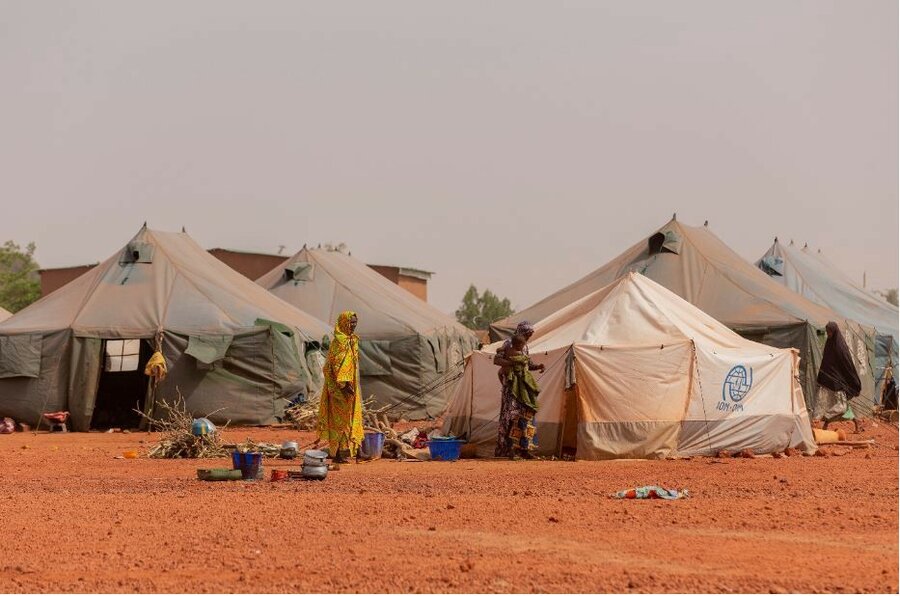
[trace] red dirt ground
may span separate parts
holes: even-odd
[[[554,461],[516,462],[484,460],[406,463],[385,460],[341,467],[322,482],[200,482],[195,477],[197,467],[229,467],[226,460],[113,459],[130,447],[146,451],[156,438],[147,434],[17,434],[0,436],[0,515],[6,543],[0,565],[0,591],[7,592],[749,592],[898,592],[898,434],[882,423],[863,434],[878,439],[876,448],[843,456],[671,461],[566,462]],[[692,498],[680,501],[616,501],[606,495],[620,489],[654,483],[691,490]],[[246,428],[227,430],[228,439],[276,442],[290,438],[308,442],[310,437],[285,429]],[[280,460],[266,460],[267,469],[293,467]]]

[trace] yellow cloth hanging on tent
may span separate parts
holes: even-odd
[[[166,377],[167,371],[167,367],[165,359],[160,351],[155,351],[147,363],[144,371],[145,375],[152,377],[157,382],[161,381]]]

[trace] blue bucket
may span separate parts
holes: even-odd
[[[240,469],[243,480],[254,480],[259,479],[262,475],[262,453],[241,453],[236,451],[232,453],[233,469]]]
[[[380,458],[382,454],[385,439],[385,435],[380,432],[366,432],[360,448],[361,455],[366,459],[373,459]]]
[[[432,439],[428,444],[431,460],[455,461],[459,459],[461,454],[461,447],[466,441],[455,439]]]

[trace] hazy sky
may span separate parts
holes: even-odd
[[[146,219],[152,228],[179,230],[182,225],[206,248],[295,252],[305,243],[345,241],[355,256],[369,262],[433,269],[431,303],[452,312],[470,282],[507,296],[522,308],[604,263],[663,224],[677,211],[681,222],[698,225],[709,218],[711,229],[747,259],[758,259],[776,235],[817,246],[856,280],[867,270],[870,288],[898,286],[898,3],[894,0],[797,1],[447,2],[12,2],[0,0],[0,240],[36,241],[42,267],[101,261],[125,243]]]

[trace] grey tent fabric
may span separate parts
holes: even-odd
[[[813,252],[807,247],[800,248],[790,244],[783,244],[776,239],[771,247],[757,262],[757,266],[773,280],[814,302],[831,309],[840,315],[875,329],[875,379],[883,379],[885,367],[890,363],[896,364],[898,360],[898,325],[898,308],[855,284],[849,277],[843,274],[820,252]],[[881,390],[876,390],[876,397],[880,397]]]
[[[477,339],[473,333],[448,316],[386,279],[363,263],[337,251],[304,248],[285,263],[258,279],[257,283],[294,306],[332,324],[340,313],[347,310],[355,311],[360,319],[357,333],[360,337],[360,367],[362,390],[366,397],[374,395],[378,404],[390,406],[389,416],[417,419],[438,415],[442,411],[461,372],[463,356],[476,347]]]
[[[40,373],[42,336],[37,334],[25,334],[12,336],[0,336],[0,379],[12,377],[38,377]]]
[[[122,249],[85,274],[0,323],[0,341],[24,342],[23,337],[41,337],[38,376],[0,379],[0,415],[34,424],[45,411],[69,409],[74,430],[88,430],[95,414],[97,389],[104,376],[103,346],[117,339],[138,339],[146,352],[160,348],[170,371],[144,408],[151,413],[160,401],[173,401],[180,392],[190,412],[200,416],[214,411],[213,421],[252,424],[274,423],[280,418],[287,400],[310,389],[305,353],[307,342],[320,342],[330,334],[328,325],[273,296],[202,249],[187,234],[156,231],[144,228]],[[0,351],[0,369],[19,366]],[[130,403],[147,397],[141,394],[124,396]],[[198,367],[198,362],[215,362],[214,367]]]
[[[190,336],[185,354],[192,356],[199,362],[209,365],[221,360],[225,357],[227,351],[233,340],[233,336],[227,335],[211,336]]]
[[[808,300],[774,281],[731,249],[706,227],[688,226],[674,219],[592,273],[512,316],[491,325],[491,340],[509,337],[519,320],[538,321],[630,272],[640,273],[660,284],[748,339],[781,348],[793,347],[801,352],[800,372],[807,406],[811,411],[816,385],[815,379],[824,341],[824,327],[830,319],[837,321],[851,346],[864,386],[865,399],[871,400],[875,391],[872,371],[874,331]]]

